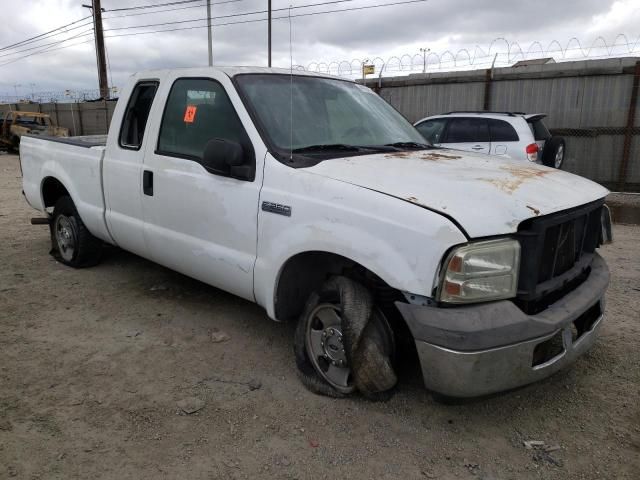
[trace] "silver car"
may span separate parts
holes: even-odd
[[[441,115],[427,117],[416,122],[415,126],[428,141],[437,146],[492,155],[506,156],[514,159],[538,163],[561,169],[566,153],[565,141],[562,137],[552,136],[543,121],[547,114],[527,114],[519,112],[470,112],[452,112]]]

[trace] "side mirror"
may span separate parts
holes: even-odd
[[[235,176],[233,172],[244,164],[244,153],[243,148],[239,143],[229,140],[216,138],[209,141],[205,146],[202,159],[202,165],[208,171],[215,174],[227,176]]]

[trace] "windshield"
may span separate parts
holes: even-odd
[[[370,153],[363,148],[388,146],[392,144],[418,144],[412,147],[425,147],[425,140],[414,127],[385,101],[368,88],[348,81],[308,76],[293,76],[277,74],[249,74],[236,77],[239,88],[255,113],[270,144],[283,152],[294,152],[317,153],[327,156],[329,151],[343,152],[350,147],[362,147],[364,153]],[[394,145],[399,149],[403,145]]]

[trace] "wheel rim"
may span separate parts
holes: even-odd
[[[72,261],[75,251],[76,238],[73,224],[70,218],[64,215],[60,215],[56,217],[54,228],[56,240],[59,252],[62,258],[67,261]]]
[[[326,303],[317,306],[310,314],[310,318],[307,324],[305,339],[308,355],[317,372],[333,387],[337,390],[344,393],[350,393],[356,390],[352,380],[351,369],[348,363],[344,346],[341,324],[341,310],[337,305]]]
[[[555,168],[559,168],[562,164],[564,155],[564,147],[560,144],[556,153],[554,165],[555,165]]]

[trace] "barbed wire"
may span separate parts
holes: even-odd
[[[563,47],[559,41],[554,39],[544,48],[542,42],[534,41],[525,50],[518,41],[510,42],[506,37],[499,37],[491,41],[486,49],[476,44],[474,49],[462,48],[456,51],[449,50],[439,53],[428,51],[422,53],[395,55],[385,59],[379,56],[360,59],[311,62],[306,65],[293,65],[294,70],[311,71],[346,77],[358,77],[362,75],[362,65],[367,64],[374,64],[377,76],[382,76],[386,73],[408,73],[420,70],[428,72],[445,70],[454,71],[463,68],[484,68],[492,65],[501,66],[511,66],[516,61],[550,57],[558,61],[612,58],[628,55],[640,54],[640,35],[632,42],[626,34],[618,34],[610,45],[603,36],[598,36],[586,49],[577,37],[570,38]],[[17,95],[0,94],[0,103],[78,102],[98,99],[100,95],[98,89],[76,89],[72,90],[48,91]],[[116,87],[112,93],[118,93]]]
[[[610,45],[603,36],[598,36],[586,49],[577,37],[570,38],[564,46],[554,38],[545,49],[540,41],[534,41],[525,50],[518,41],[511,42],[502,36],[492,40],[487,49],[477,45],[473,50],[462,48],[456,51],[449,50],[439,53],[429,51],[422,53],[395,55],[385,59],[379,56],[369,57],[363,59],[355,58],[351,60],[315,61],[309,63],[305,66],[295,64],[294,69],[332,74],[340,76],[358,76],[362,74],[362,65],[371,63],[376,67],[376,71],[380,76],[386,72],[409,72],[419,70],[428,71],[448,69],[453,70],[470,67],[479,68],[494,64],[500,66],[509,66],[518,61],[550,57],[557,61],[610,58],[633,54],[640,54],[640,36],[634,41],[630,41],[626,34],[618,34]]]

